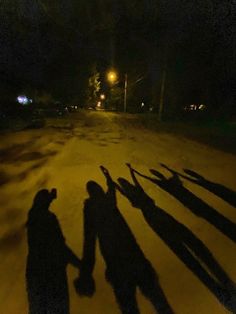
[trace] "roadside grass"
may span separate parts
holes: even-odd
[[[157,114],[139,114],[131,115],[127,114],[123,116],[127,123],[131,123],[135,127],[139,127],[146,128],[153,131],[157,132],[168,133],[178,136],[193,140],[211,146],[215,148],[232,154],[236,154],[236,122],[216,121],[167,121],[159,122]]]

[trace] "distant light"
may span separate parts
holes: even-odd
[[[199,106],[199,110],[202,110],[206,109],[206,106],[203,104],[202,104]]]
[[[194,104],[193,104],[191,105],[190,106],[190,110],[197,110],[198,108],[198,106]]]
[[[73,107],[76,109],[79,107],[75,106]]]
[[[17,98],[18,103],[25,105],[29,103],[30,100],[24,95],[19,95]]]
[[[117,73],[114,71],[110,71],[110,73],[109,71],[107,75],[108,81],[110,81],[111,83],[115,83],[117,80]]]
[[[101,103],[100,100],[97,104],[97,107],[101,107]]]
[[[145,105],[143,101],[141,104],[141,107],[144,107]]]
[[[104,100],[105,99],[105,95],[103,93],[102,95],[101,93],[100,98]]]

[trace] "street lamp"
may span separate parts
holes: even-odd
[[[124,112],[126,112],[127,104],[127,91],[128,81],[128,77],[126,73],[125,75],[124,92]],[[107,77],[109,82],[113,84],[117,81],[117,73],[113,70],[112,70],[108,72]]]
[[[113,84],[117,81],[117,73],[113,70],[112,70],[108,72],[107,77],[109,82]]]

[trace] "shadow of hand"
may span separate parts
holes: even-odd
[[[83,296],[92,297],[95,292],[96,288],[95,286],[95,282],[92,276],[90,275],[80,275],[79,277],[74,280],[74,286],[76,291],[78,295]]]
[[[107,176],[109,175],[109,173],[107,169],[103,166],[101,164],[100,168],[104,175]]]
[[[140,208],[145,204],[147,205],[151,203],[153,204],[153,200],[148,196],[140,186],[136,186],[128,182],[126,179],[122,178],[118,178],[118,181],[121,187],[120,191],[121,191],[122,194],[126,196],[131,203],[133,207]]]

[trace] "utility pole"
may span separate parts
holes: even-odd
[[[162,115],[164,103],[164,93],[165,89],[166,73],[166,69],[164,68],[162,75],[161,89],[160,98],[159,110],[158,117],[158,118],[161,123],[162,117]]]
[[[125,78],[124,93],[124,112],[126,112],[127,106],[127,86],[128,82],[127,81],[127,76],[128,78],[127,74],[125,74]]]

